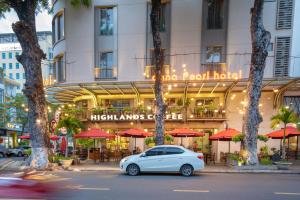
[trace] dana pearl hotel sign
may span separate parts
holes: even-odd
[[[97,115],[91,115],[90,121],[123,121],[140,120],[154,120],[155,117],[154,114],[123,114],[119,115],[109,114],[101,114]],[[183,120],[183,115],[181,114],[177,114],[174,113],[170,114],[166,114],[165,119],[168,120]]]

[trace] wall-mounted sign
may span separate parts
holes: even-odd
[[[220,73],[215,71],[213,72],[208,71],[203,73],[196,74],[192,74],[186,71],[180,76],[176,75],[178,74],[164,75],[162,76],[162,80],[164,81],[168,81],[173,80],[173,81],[180,80],[197,80],[201,81],[216,80],[237,80],[242,78],[242,72],[241,70],[238,72],[232,72]],[[155,80],[155,76],[154,77],[153,75],[152,80]]]
[[[104,114],[106,115],[91,115],[90,120],[93,121],[124,121],[141,120],[154,120],[155,118],[154,114],[133,114],[115,115],[108,115]],[[168,120],[183,120],[183,115],[181,114],[177,114],[174,113],[170,114],[166,114],[165,119]]]

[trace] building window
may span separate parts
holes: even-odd
[[[21,54],[18,52],[16,52],[15,54],[15,58],[16,57]]]
[[[276,40],[275,59],[275,68],[274,73],[275,77],[285,77],[289,76],[289,72],[290,54],[291,38],[289,37],[277,37]]]
[[[56,68],[58,73],[57,74],[58,83],[59,82],[64,82],[66,79],[66,71],[64,61],[64,56],[59,56],[61,57],[57,57],[55,60],[55,68]]]
[[[159,18],[160,22],[160,32],[165,32],[166,30],[166,4],[162,4],[160,9],[160,13],[159,17],[161,18]]]
[[[12,57],[12,52],[9,52],[9,59],[12,59],[13,55]]]
[[[116,71],[114,67],[113,66],[113,52],[104,52],[100,53],[100,59],[99,67],[96,68],[95,74],[95,78],[98,79],[115,79],[116,77]]]
[[[53,29],[52,36],[53,44],[60,40],[64,39],[64,13],[62,12],[58,14],[54,17],[54,18],[52,22],[52,31]]]
[[[290,29],[292,28],[293,18],[293,4],[294,6],[293,0],[278,0],[277,9],[277,14],[276,25],[277,29]]]
[[[6,63],[2,63],[2,67],[5,71],[6,67]]]
[[[212,47],[207,47],[206,52],[206,63],[220,63],[222,59],[222,47],[218,46],[210,46]]]
[[[11,63],[9,63],[9,69],[13,69],[13,64]]]
[[[11,73],[9,73],[9,78],[12,79],[13,79],[13,74]]]
[[[208,12],[207,21],[208,29],[222,29],[223,27],[223,16],[224,8],[223,10],[224,4],[224,0],[207,0],[207,4],[208,6],[207,10]]]
[[[6,53],[4,51],[2,54],[2,59],[6,59]]]
[[[285,96],[284,99],[284,104],[285,106],[289,106],[290,109],[294,111],[297,115],[300,115],[300,97],[298,96]]]
[[[19,63],[16,63],[16,69],[19,69]]]
[[[100,10],[100,35],[113,35],[114,24],[113,21],[113,8],[103,8],[101,9]]]
[[[20,78],[20,74],[18,73],[16,73],[16,79],[19,80]]]

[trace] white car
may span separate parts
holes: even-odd
[[[198,171],[204,168],[203,153],[196,153],[192,151],[180,146],[170,145],[161,145],[152,148],[140,154],[136,155],[129,156],[124,158],[120,161],[120,168],[123,173],[126,173],[131,176],[135,176],[142,172],[180,172],[184,176],[192,176],[194,171]]]

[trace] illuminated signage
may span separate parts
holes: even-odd
[[[91,121],[124,121],[141,120],[153,120],[155,119],[155,115],[153,114],[127,114],[123,115],[91,115],[90,118]],[[173,114],[166,114],[165,119],[168,120],[183,120],[183,115],[181,114],[171,113]]]
[[[188,72],[187,71],[183,72],[182,76],[178,76],[177,74],[165,75],[162,76],[162,80],[167,81],[174,80],[172,81],[181,80],[197,80],[201,81],[216,80],[229,80],[234,79],[232,80],[237,80],[242,78],[242,72],[241,70],[238,72],[232,72],[220,73],[216,71],[212,72],[208,71],[203,73],[196,74],[192,74]],[[155,76],[154,77],[153,75],[152,80],[155,80]]]

